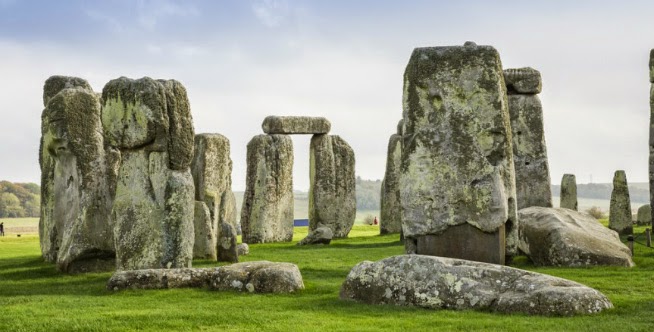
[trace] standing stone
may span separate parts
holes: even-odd
[[[637,224],[640,225],[652,225],[651,206],[648,204],[640,206],[637,213]]]
[[[356,215],[356,200],[355,187],[356,183],[355,172],[355,159],[353,150],[341,137],[333,135],[314,135],[311,140],[310,149],[310,178],[309,201],[309,232],[313,231],[320,227],[328,227],[332,230],[334,238],[346,238],[354,223]]]
[[[197,258],[217,260],[216,248],[217,244],[217,236],[211,216],[210,212],[205,202],[195,201],[194,214],[194,238],[193,257]]]
[[[224,262],[228,262],[237,263],[238,261],[237,235],[234,226],[226,222],[222,222],[218,240],[218,261]]]
[[[293,234],[293,219],[294,207],[292,183],[293,149],[292,141],[288,135],[259,135],[252,138],[247,147],[247,169],[246,188],[241,213],[242,238],[245,243],[284,242],[291,242]]]
[[[415,248],[416,253],[451,257],[503,264],[506,256],[510,258],[518,251],[515,179],[507,95],[499,54],[493,47],[467,43],[463,46],[418,48],[414,50],[404,75],[404,127],[400,176],[400,197],[406,249]]]
[[[578,211],[577,192],[576,179],[574,174],[564,174],[562,180],[561,184],[560,201],[560,207]]]
[[[381,204],[380,234],[400,233],[402,230],[401,213],[399,179],[400,175],[401,152],[402,154],[401,144],[402,136],[395,134],[390,137],[388,145],[385,175],[381,185],[380,206]]]
[[[541,89],[540,73],[532,68],[522,68],[518,69],[508,69],[503,72],[507,85],[513,144],[513,151],[516,181],[517,205],[519,209],[533,206],[552,207],[552,199],[551,186],[543,124],[543,112],[541,103],[537,94]]]
[[[650,206],[654,206],[654,84],[651,84],[650,95],[650,117],[649,140],[649,179],[650,201]],[[650,52],[649,67],[649,71],[650,83],[654,83],[654,48]],[[654,213],[652,218],[654,220]]]
[[[115,253],[110,215],[112,201],[110,193],[112,178],[108,173],[109,164],[113,159],[105,153],[100,118],[101,112],[99,99],[85,80],[73,77],[53,76],[46,81],[44,88],[44,98],[45,108],[42,115],[42,134],[39,158],[42,172],[41,214],[39,227],[41,250],[46,262],[56,262],[59,271],[71,273],[112,270],[115,263]]]
[[[633,226],[629,191],[625,172],[622,169],[615,172],[613,180],[613,190],[611,196],[609,222],[609,228],[616,231],[620,234],[633,234]]]
[[[192,260],[194,236],[194,186],[189,167],[193,153],[193,146],[188,138],[194,136],[188,99],[184,87],[177,81],[156,81],[147,77],[135,80],[122,77],[105,84],[102,97],[103,102],[102,123],[107,144],[120,151],[121,161],[117,171],[117,181],[112,212],[115,223],[114,232],[118,270],[154,268],[189,267]]]
[[[263,120],[262,127],[264,133],[269,134],[327,134],[331,128],[331,124],[326,118],[322,117],[290,116],[268,116]]]

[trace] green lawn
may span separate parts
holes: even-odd
[[[191,289],[110,292],[104,288],[110,273],[70,276],[57,273],[53,265],[44,263],[40,258],[38,239],[35,235],[0,237],[0,331],[226,331],[249,330],[272,331],[352,330],[369,331],[392,330],[423,331],[464,331],[479,330],[512,331],[548,330],[555,331],[646,331],[654,328],[654,250],[637,245],[635,260],[638,266],[634,268],[534,268],[524,257],[515,260],[518,267],[571,279],[598,289],[612,300],[616,308],[597,315],[567,318],[496,314],[470,311],[433,311],[416,308],[385,306],[373,306],[338,300],[339,287],[352,266],[363,260],[377,260],[404,252],[397,235],[378,236],[378,226],[355,226],[350,239],[333,241],[329,246],[299,247],[291,243],[250,245],[251,254],[242,261],[263,260],[293,262],[300,267],[306,288],[303,292],[287,295],[264,295]],[[307,234],[305,227],[296,229],[295,242]],[[212,266],[217,264],[209,261],[195,261],[194,266]],[[636,228],[641,233],[645,228]]]

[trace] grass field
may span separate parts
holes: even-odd
[[[102,273],[70,276],[57,273],[53,265],[41,261],[37,235],[0,237],[0,331],[239,331],[243,330],[286,331],[336,330],[345,331],[432,331],[648,331],[654,327],[654,250],[637,244],[634,258],[637,266],[633,269],[613,267],[576,268],[535,268],[522,256],[514,263],[518,267],[574,280],[598,289],[610,298],[616,308],[596,315],[567,318],[496,314],[470,311],[433,311],[417,308],[386,306],[373,306],[338,300],[339,288],[350,269],[362,260],[377,260],[404,252],[397,235],[378,236],[378,226],[355,226],[349,239],[335,240],[330,246],[299,247],[291,243],[259,244],[250,246],[251,254],[241,261],[263,260],[293,262],[301,268],[306,290],[288,295],[264,295],[191,289],[109,292],[104,287],[111,273]],[[195,260],[194,267],[216,266],[215,262]],[[295,241],[305,237],[307,228],[296,228]]]

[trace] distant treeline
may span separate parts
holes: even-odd
[[[40,186],[33,183],[14,183],[7,181],[0,181],[0,218],[38,217],[40,213]]]
[[[591,184],[577,184],[577,196],[583,198],[610,200],[613,187],[612,184],[606,183]],[[639,183],[629,183],[629,193],[631,202],[639,202],[644,203],[649,202],[649,190],[647,184]],[[560,185],[552,185],[551,187],[553,196],[560,196]]]
[[[380,202],[381,180],[364,180],[360,177],[356,177],[356,192],[357,210],[380,210]]]

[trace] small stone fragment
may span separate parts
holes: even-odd
[[[326,244],[324,245],[330,244],[331,240],[332,240],[333,234],[332,230],[328,227],[318,227],[316,230],[310,231],[308,235],[302,240],[297,243],[297,245],[307,245],[322,244]]]
[[[211,277],[210,288],[218,291],[233,290],[254,293],[292,293],[304,289],[302,276],[297,265],[289,263],[279,263],[264,261],[256,261],[254,262],[246,262],[229,265],[220,268],[213,272]]]
[[[241,243],[237,245],[237,252],[238,256],[244,256],[249,255],[249,247],[247,243]]]
[[[504,70],[504,78],[507,86],[508,94],[539,94],[542,89],[541,75],[539,71],[529,67],[525,67],[526,68],[508,69]]]
[[[218,239],[218,261],[223,262],[230,262],[234,263],[238,262],[237,234],[234,226],[226,222],[220,222],[221,227]]]

